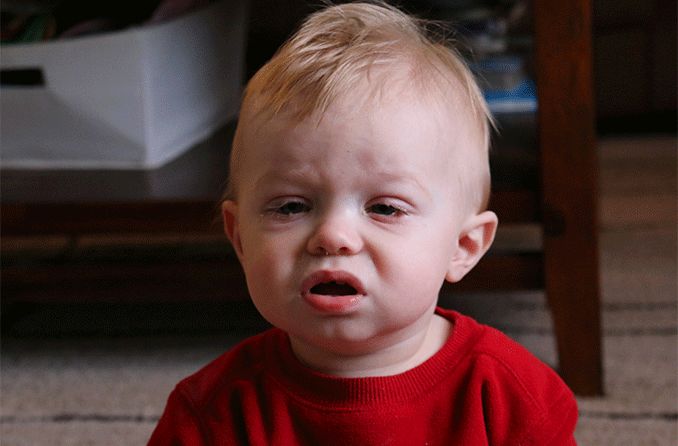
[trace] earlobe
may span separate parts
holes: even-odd
[[[453,283],[461,280],[478,262],[490,247],[494,239],[498,223],[497,215],[490,211],[485,211],[470,218],[463,227],[459,237],[458,244],[456,251],[450,262],[449,268],[446,276],[446,280]]]
[[[225,234],[231,243],[239,259],[242,257],[242,246],[240,238],[239,224],[237,214],[238,216],[238,206],[233,200],[227,200],[222,203],[221,211],[222,209],[222,216]]]

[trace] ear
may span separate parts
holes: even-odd
[[[461,280],[478,262],[487,251],[493,242],[498,223],[498,218],[492,211],[485,211],[469,218],[463,226],[459,236],[458,245],[453,257],[450,262],[449,268],[446,276],[446,280],[453,283]]]
[[[225,200],[221,206],[224,231],[232,245],[239,259],[242,260],[243,251],[240,236],[238,216],[238,206],[236,202],[232,200]]]

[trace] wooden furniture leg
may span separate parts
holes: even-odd
[[[545,287],[555,327],[561,375],[576,394],[583,395],[599,395],[603,393],[597,224],[597,164],[596,160],[594,100],[592,83],[591,12],[590,0],[574,0],[562,1],[534,0],[535,35],[535,53],[539,102],[538,121],[542,184],[542,215],[544,234]]]

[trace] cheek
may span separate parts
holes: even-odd
[[[277,234],[273,236],[256,231],[243,233],[243,248],[242,265],[246,275],[251,294],[255,297],[270,292],[272,288],[279,289],[283,286],[282,282],[288,278],[294,269],[296,245],[293,241],[283,235]]]
[[[259,240],[253,243],[243,243],[243,258],[242,260],[243,268],[248,279],[256,280],[258,282],[265,282],[276,277],[276,271],[280,268],[284,255],[282,249],[272,244]]]
[[[382,257],[382,267],[386,270],[393,281],[400,283],[406,282],[417,289],[424,290],[437,293],[444,280],[452,257],[456,248],[456,240],[446,232],[439,232],[437,237],[433,228],[425,227],[418,230],[416,234],[397,243],[389,244]]]
[[[242,260],[242,265],[245,275],[247,286],[251,300],[265,319],[274,324],[278,321],[270,319],[278,313],[282,301],[281,296],[286,294],[287,285],[284,280],[285,274],[284,263],[280,255],[276,255],[274,247],[265,243],[248,244]]]

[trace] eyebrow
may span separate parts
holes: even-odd
[[[380,182],[388,184],[391,183],[404,183],[412,186],[416,189],[422,192],[430,198],[432,195],[431,191],[426,188],[419,180],[417,176],[405,171],[376,170],[371,172],[371,176],[378,177]]]
[[[303,186],[312,186],[316,181],[309,172],[313,170],[309,168],[285,168],[283,163],[278,169],[268,170],[255,180],[254,185],[255,189],[259,189],[263,185],[268,182],[277,183],[288,183]],[[427,199],[433,199],[433,192],[425,187],[419,180],[416,175],[406,171],[397,171],[386,169],[376,169],[368,172],[366,177],[372,179],[377,178],[379,184],[389,185],[394,184],[404,184],[406,187],[414,189],[424,194]]]
[[[283,165],[278,168],[269,170],[265,172],[255,180],[254,184],[255,188],[259,188],[263,184],[267,182],[291,182],[299,184],[300,183],[306,184],[311,183],[309,171],[310,169],[297,168],[293,169],[286,169]]]

